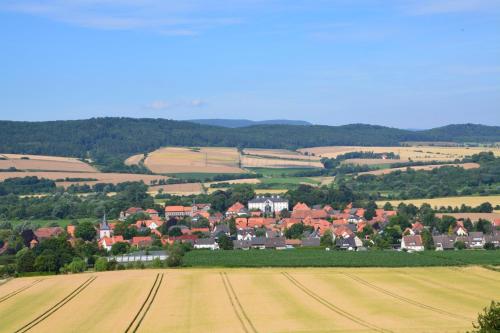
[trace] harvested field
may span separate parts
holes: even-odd
[[[4,169],[15,168],[19,170],[29,170],[52,171],[90,172],[96,172],[97,170],[88,164],[75,158],[50,156],[32,155],[6,154],[0,154],[0,169]]]
[[[241,159],[242,166],[246,168],[323,168],[322,163],[316,159],[314,160],[308,160],[304,159],[298,160],[292,160],[272,158],[260,157],[255,156],[243,155]]]
[[[137,154],[139,155],[134,155],[128,158],[124,161],[124,164],[129,166],[133,165],[137,165],[141,162],[144,157],[144,154]]]
[[[212,147],[196,148],[167,147],[156,150],[148,155],[144,163],[147,168],[156,173],[220,173],[243,173],[244,171],[239,167],[240,155],[236,148],[210,148]]]
[[[120,173],[108,173],[88,172],[84,173],[70,172],[0,172],[0,181],[10,178],[20,177],[35,176],[39,178],[44,178],[54,180],[70,178],[98,179],[96,180],[88,180],[71,182],[65,181],[60,181],[56,182],[58,186],[68,187],[73,184],[81,184],[93,185],[97,183],[109,183],[116,184],[131,181],[143,181],[144,183],[149,185],[151,181],[163,179],[165,180],[170,178],[166,176],[156,175],[130,174]]]
[[[199,194],[203,192],[203,188],[201,183],[185,183],[183,184],[172,184],[164,185],[150,186],[149,191],[152,193],[158,193],[159,190],[162,189],[164,194],[165,193],[180,195],[184,195]]]
[[[481,167],[478,163],[461,163],[459,164],[438,164],[434,165],[416,166],[396,168],[383,169],[364,172],[358,173],[358,175],[364,175],[368,174],[375,175],[382,175],[391,173],[397,171],[405,171],[409,168],[413,170],[425,170],[427,171],[442,167],[447,166],[461,167],[465,169],[473,169]]]
[[[247,148],[242,151],[246,154],[249,155],[259,156],[282,159],[292,159],[312,161],[319,161],[318,157],[304,155],[296,151],[289,150],[283,149],[265,149],[251,148]]]
[[[342,161],[342,164],[366,165],[384,165],[398,163],[402,163],[407,162],[407,160],[395,159],[363,159],[359,158],[361,159],[349,159]]]
[[[299,149],[298,151],[302,153],[311,153],[319,157],[333,157],[350,152],[364,152],[385,153],[392,152],[399,155],[402,160],[406,161],[410,159],[414,161],[452,161],[456,159],[461,159],[465,157],[485,151],[492,151],[496,156],[500,156],[500,148],[482,147],[445,147],[429,146],[407,147],[381,147],[341,146],[327,146],[323,147],[318,147]]]
[[[469,219],[473,222],[475,222],[479,220],[479,219],[483,219],[491,221],[498,220],[500,219],[500,213],[443,213],[441,214],[436,214],[436,216],[440,218],[445,215],[454,217],[457,219]]]
[[[493,206],[500,205],[500,195],[495,195],[491,196],[469,196],[451,197],[447,197],[427,199],[419,199],[399,200],[395,200],[389,201],[391,204],[397,206],[400,202],[404,202],[406,205],[411,203],[419,207],[424,203],[428,203],[433,207],[450,206],[455,207],[459,207],[463,204],[469,206],[476,207],[485,202],[490,202]],[[384,205],[386,201],[378,201],[377,204],[380,205]]]
[[[193,332],[327,332],[335,331],[377,332],[459,332],[470,330],[477,315],[491,300],[500,298],[500,273],[477,267],[455,268],[376,268],[236,269],[199,269],[118,271],[100,273],[43,277],[43,281],[0,304],[1,332],[12,332],[21,328],[62,300],[90,277],[97,277],[85,289],[37,323],[33,331],[40,332]],[[16,279],[0,286],[0,297],[13,289],[33,283],[37,278]]]

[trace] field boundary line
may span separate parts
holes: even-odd
[[[223,283],[225,278],[225,283],[226,291],[230,291],[229,292],[231,303],[233,305],[233,309],[239,308],[240,311],[244,318],[246,322],[250,327],[250,331],[255,332],[253,333],[258,333],[258,331],[257,330],[244,309],[240,301],[230,280],[226,272],[221,272],[223,273],[220,273],[223,280]],[[234,304],[230,297],[234,298],[234,300],[238,307],[234,307]],[[245,331],[248,332],[248,328],[244,324]],[[244,322],[242,317],[240,317],[241,321]]]
[[[424,309],[437,313],[451,317],[457,319],[463,319],[470,320],[470,319],[439,308],[434,307],[420,302],[397,294],[378,286],[352,274],[348,273],[342,273],[346,276],[359,283],[377,291],[384,294],[404,302],[415,306]]]
[[[42,281],[44,279],[39,279],[37,280],[36,280],[30,284],[17,289],[1,297],[0,298],[0,303],[1,303],[22,292],[23,291],[28,289]]]
[[[19,329],[15,331],[15,333],[22,332],[26,332],[34,327],[50,316],[70,301],[74,298],[91,284],[98,277],[94,276],[86,280],[69,294],[62,299],[57,303],[44,312],[40,315]]]
[[[156,287],[152,296],[145,310],[137,323],[137,324],[134,329],[133,332],[136,332],[137,331],[148,312],[152,305],[155,299],[163,280],[164,274],[165,273],[161,273],[159,282],[156,285]]]
[[[132,327],[140,315],[142,311],[146,305],[148,301],[152,295],[159,278],[160,274],[161,273],[157,273],[156,277],[152,286],[149,291],[149,293],[131,322],[129,324],[125,331],[125,333],[129,332]]]
[[[364,320],[342,309],[323,298],[305,286],[297,280],[287,272],[280,273],[285,277],[294,285],[299,289],[312,298],[332,311],[347,319],[352,321],[366,328],[379,332],[392,332],[392,331],[379,327]]]

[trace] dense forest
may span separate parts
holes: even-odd
[[[339,126],[323,126],[263,125],[240,128],[226,128],[162,119],[102,118],[94,118],[86,120],[31,122],[0,121],[0,153],[24,153],[80,157],[81,158],[91,157],[98,163],[108,165],[137,153],[145,153],[166,145],[183,146],[221,146],[267,148],[292,148],[333,145],[389,146],[397,145],[402,141],[443,141],[466,142],[500,142],[500,127],[477,125],[454,125],[423,131],[411,131],[379,126],[358,124]]]

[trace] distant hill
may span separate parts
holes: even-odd
[[[396,146],[403,141],[438,141],[467,142],[500,142],[500,127],[468,124],[462,125],[453,125],[422,131],[411,131],[374,125],[356,124],[340,126],[330,126],[310,125],[306,126],[286,125],[259,125],[236,128],[226,128],[180,121],[162,119],[108,118],[93,118],[84,120],[33,122],[0,121],[0,153],[23,153],[27,154],[90,157],[99,163],[109,165],[119,163],[129,156],[140,153],[146,153],[163,146],[214,146],[294,149],[304,147],[336,145],[358,146]]]
[[[232,128],[238,128],[251,126],[262,125],[297,125],[295,126],[304,125],[313,125],[307,121],[295,120],[277,119],[273,120],[255,121],[244,119],[194,119],[192,120],[186,120],[189,122],[205,125],[217,126],[221,127]]]

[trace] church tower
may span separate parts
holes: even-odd
[[[106,214],[105,213],[99,227],[99,238],[101,239],[105,237],[111,237],[111,229],[108,223],[106,218]]]

